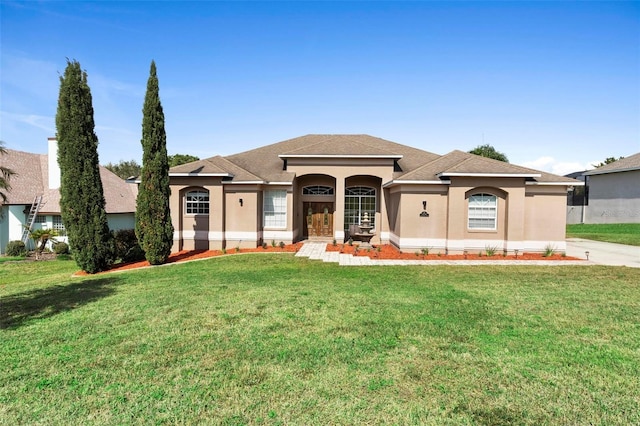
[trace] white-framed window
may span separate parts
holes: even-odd
[[[264,227],[269,228],[286,228],[287,224],[287,194],[286,190],[270,190],[264,192],[264,201],[263,205],[264,221]]]
[[[367,213],[370,220],[370,225],[375,227],[376,199],[376,189],[371,187],[359,186],[345,188],[345,204],[344,223],[345,231],[348,231],[350,225],[360,225],[365,212]]]
[[[185,197],[186,209],[186,213],[194,215],[199,214],[205,215],[209,214],[210,208],[209,196],[209,192],[205,190],[195,190],[186,193]]]
[[[64,224],[60,215],[55,215],[51,218],[53,218],[53,229],[57,232],[58,236],[65,236],[66,234],[66,230]]]
[[[471,195],[468,200],[468,229],[473,230],[495,230],[497,222],[497,196],[491,194],[481,193],[479,194]]]

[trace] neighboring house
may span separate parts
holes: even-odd
[[[60,172],[57,161],[57,142],[55,138],[48,138],[48,154],[36,154],[8,149],[6,155],[0,155],[0,164],[11,169],[15,172],[10,181],[11,189],[7,194],[7,201],[0,209],[0,254],[4,252],[8,241],[21,240],[31,211],[37,209],[34,219],[33,229],[50,228],[57,230],[61,236],[55,239],[62,242],[67,240],[60,212]],[[102,166],[100,172],[106,203],[106,209],[109,226],[112,230],[135,228],[135,202],[137,187],[126,182]],[[41,196],[40,204],[35,202]]]
[[[254,247],[264,242],[290,242],[308,239],[334,239],[341,243],[351,238],[362,239],[360,225],[366,213],[373,229],[372,243],[391,243],[403,250],[426,248],[454,253],[492,248],[508,251],[542,251],[547,247],[565,250],[566,201],[568,189],[579,181],[455,150],[443,156],[367,135],[307,135],[225,157],[217,156],[170,168],[171,197],[170,202],[172,222],[175,229],[173,251],[193,249],[216,249],[224,247]]]
[[[586,183],[586,194],[583,218],[583,223],[640,223],[640,152],[598,168],[584,172]]]

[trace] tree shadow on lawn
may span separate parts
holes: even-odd
[[[112,277],[107,278],[86,280],[80,282],[66,285],[58,285],[42,289],[34,290],[5,297],[0,299],[0,329],[17,328],[32,319],[41,319],[51,317],[59,313],[72,310],[89,303],[108,296],[115,292],[115,286],[119,279]]]

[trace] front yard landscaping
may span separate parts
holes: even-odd
[[[581,266],[499,266],[345,267],[295,257],[291,254],[251,254],[221,257],[191,263],[83,277],[70,277],[78,268],[74,261],[0,262],[0,424],[318,424],[640,424],[640,269],[617,267]]]

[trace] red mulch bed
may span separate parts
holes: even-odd
[[[431,260],[550,260],[581,260],[577,258],[555,254],[546,257],[539,253],[526,253],[515,255],[504,256],[500,253],[492,256],[473,254],[461,255],[446,255],[432,249],[428,255],[424,255],[420,252],[403,252],[391,245],[381,245],[370,248],[361,248],[356,244],[351,246],[347,244],[327,244],[327,251],[339,252],[356,256],[367,256],[373,259]],[[171,254],[167,260],[167,264],[241,253],[276,253],[297,252],[303,246],[302,242],[281,247],[268,245],[265,249],[261,247],[246,249],[228,249],[225,254],[222,250],[203,250],[183,251]],[[101,272],[109,272],[134,269],[151,266],[148,261],[140,261],[113,265],[108,271]],[[73,275],[83,276],[88,275],[85,271],[80,271]]]
[[[200,259],[210,258],[225,255],[244,253],[279,253],[296,252],[302,247],[302,243],[295,243],[297,244],[286,245],[282,248],[278,246],[274,247],[270,245],[265,248],[234,249],[227,249],[226,253],[221,250],[203,250],[181,251],[176,253],[172,253],[167,260],[166,264],[182,262]],[[142,268],[151,266],[147,260],[143,261],[115,264],[108,270],[100,273]],[[82,270],[73,275],[83,276],[88,274]]]
[[[481,255],[477,253],[447,255],[437,250],[430,250],[428,255],[423,254],[420,250],[412,252],[403,252],[391,245],[385,245],[375,246],[371,248],[359,248],[356,243],[352,246],[345,244],[327,244],[327,251],[339,252],[356,256],[367,256],[373,259],[390,259],[413,260],[517,260],[581,260],[574,257],[564,256],[560,253],[556,253],[550,256],[545,257],[542,253],[519,253],[517,257],[512,254],[505,256],[501,253],[497,253],[493,256]]]

